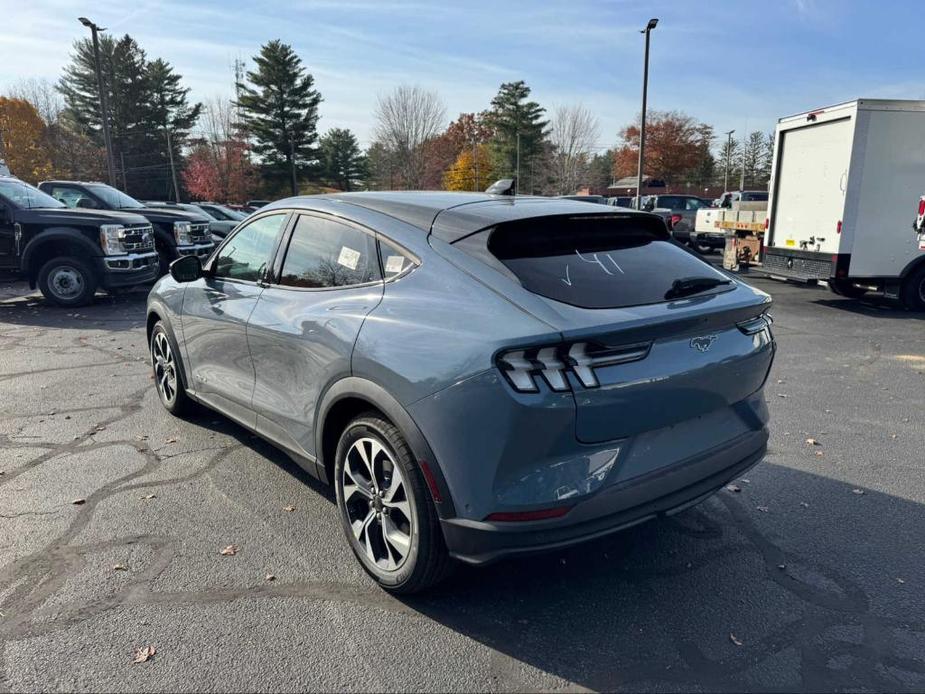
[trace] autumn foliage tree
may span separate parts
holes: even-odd
[[[45,125],[34,105],[23,99],[0,97],[0,158],[4,158],[8,167],[13,174],[32,184],[49,177],[52,171],[51,161],[45,145]]]
[[[660,179],[669,184],[682,182],[700,169],[706,157],[711,157],[710,146],[714,136],[712,126],[702,123],[681,111],[649,111],[647,117],[644,174]],[[617,178],[637,175],[640,128],[638,122],[627,126],[619,133],[622,143],[617,149],[614,156],[614,173]]]
[[[467,148],[462,150],[453,164],[445,173],[443,179],[443,185],[446,190],[455,191],[475,191],[484,189],[487,183],[493,182],[495,177],[492,167],[492,158],[487,144],[480,144],[471,148]]]

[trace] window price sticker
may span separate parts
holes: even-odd
[[[356,270],[358,266],[361,256],[359,252],[348,247],[342,247],[337,261],[339,265],[343,266],[351,270]]]
[[[404,257],[400,255],[391,255],[393,256],[388,256],[385,265],[385,271],[389,274],[397,274],[401,272],[404,264]]]

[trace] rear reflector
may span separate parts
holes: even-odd
[[[565,506],[531,511],[515,512],[495,512],[486,517],[485,521],[514,522],[518,522],[542,520],[557,518],[564,516],[571,510],[571,506]]]
[[[768,230],[769,226],[769,218],[766,217],[764,224],[764,227],[766,231]]]
[[[433,498],[436,503],[442,503],[443,500],[436,479],[427,462],[421,459],[419,463],[429,489]]]

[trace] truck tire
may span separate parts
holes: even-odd
[[[864,288],[858,287],[848,282],[837,280],[828,280],[829,289],[835,294],[843,297],[856,299],[860,298],[866,294],[868,290]]]
[[[98,282],[96,275],[87,261],[79,257],[67,256],[59,256],[48,261],[40,268],[37,278],[38,287],[46,299],[52,303],[64,307],[74,307],[86,305],[92,302]]]
[[[903,282],[901,289],[901,296],[902,302],[910,311],[925,311],[925,264],[920,264]]]

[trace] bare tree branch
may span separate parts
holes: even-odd
[[[560,194],[574,193],[587,175],[595,142],[599,136],[599,126],[596,117],[582,104],[567,106],[559,106],[555,108],[550,135],[550,141],[554,148],[552,160],[552,175],[554,185]]]
[[[426,171],[427,149],[424,144],[435,137],[443,130],[446,120],[446,109],[438,94],[416,86],[401,85],[390,94],[379,96],[374,114],[377,121],[376,138],[393,154],[397,170],[406,188],[420,188]]]

